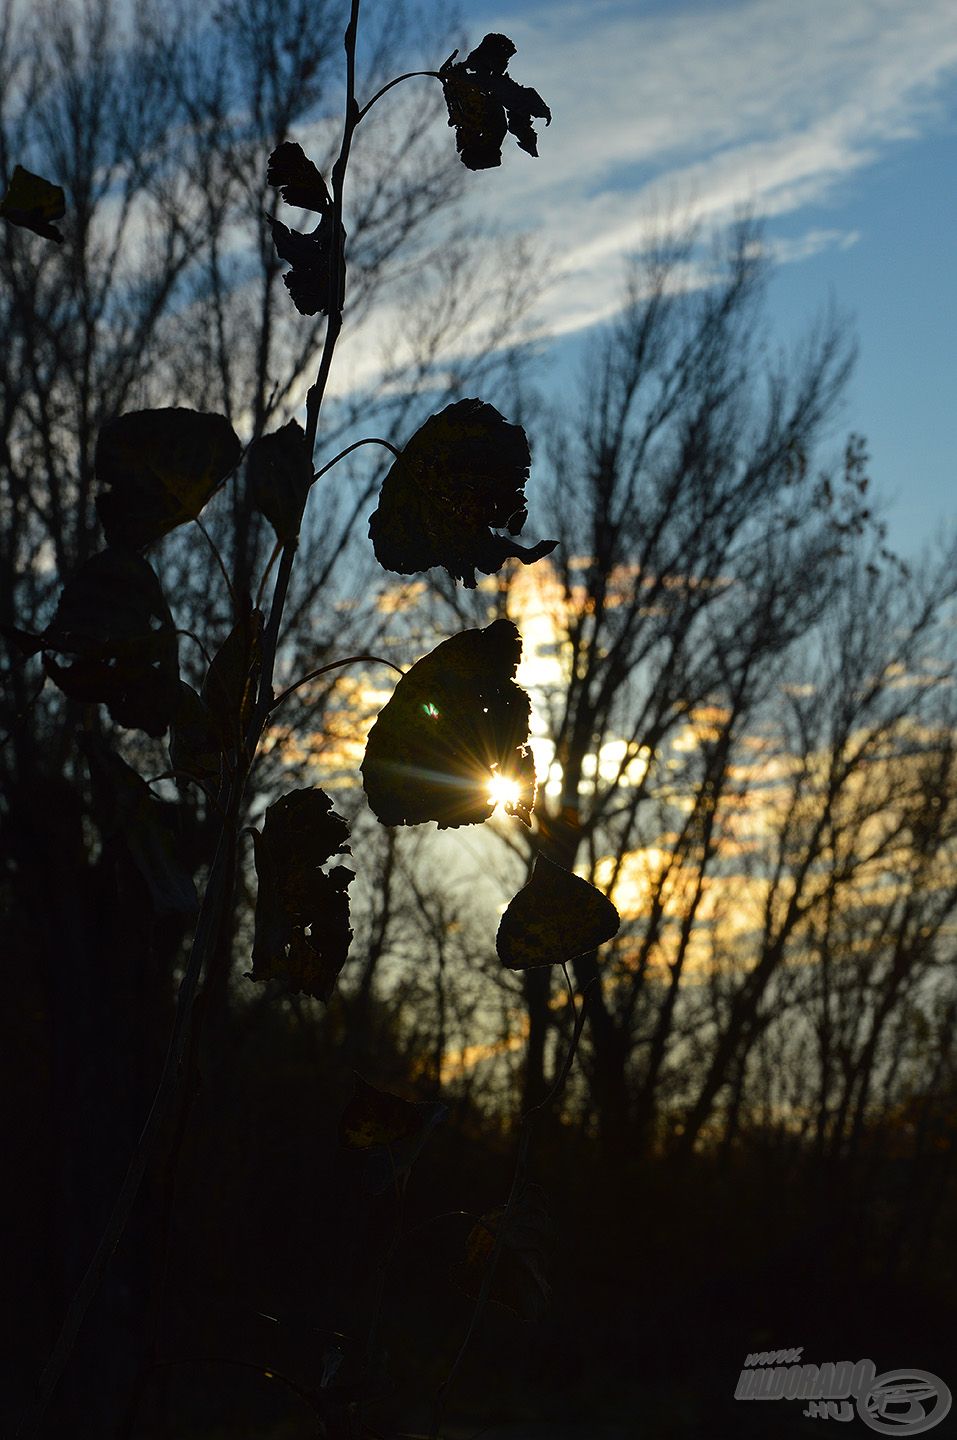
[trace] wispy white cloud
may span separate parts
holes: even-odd
[[[553,293],[544,323],[554,333],[583,327],[614,310],[619,292],[621,256],[638,247],[664,214],[677,213],[719,225],[743,204],[772,223],[772,249],[781,262],[797,261],[831,246],[847,247],[858,238],[858,229],[812,224],[797,238],[774,238],[772,222],[786,215],[799,222],[802,210],[839,200],[852,179],[893,143],[916,139],[941,119],[946,86],[957,76],[957,19],[952,0],[734,0],[727,3],[674,4],[663,14],[649,14],[632,0],[572,0],[524,7],[518,14],[488,12],[487,28],[505,29],[519,47],[511,68],[519,82],[533,84],[553,107],[553,125],[542,134],[537,162],[509,150],[503,168],[474,177],[475,205],[539,235],[558,255],[566,278]]]

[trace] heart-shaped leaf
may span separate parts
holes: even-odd
[[[531,457],[524,429],[508,422],[494,407],[477,399],[464,399],[431,417],[412,437],[386,475],[381,488],[378,507],[370,518],[369,529],[377,559],[387,569],[406,575],[441,565],[472,589],[476,583],[476,569],[486,574],[496,573],[510,556],[529,564],[556,548],[553,540],[527,549],[510,537],[520,534],[528,514],[524,493]]]
[[[178,702],[178,653],[175,626],[158,579],[148,562],[133,550],[109,548],[88,559],[64,585],[52,622],[40,635],[8,628],[6,633],[28,656],[42,650],[71,658],[71,665],[58,664],[48,652],[43,661],[48,675],[67,696],[83,703],[105,703],[114,722],[125,727],[141,729],[154,737],[165,733]]]
[[[514,778],[524,789],[513,803],[513,811],[527,822],[533,799],[528,750],[529,698],[513,679],[521,654],[521,636],[513,623],[502,618],[483,629],[469,629],[449,638],[410,668],[371,728],[361,769],[369,805],[384,825],[417,824],[433,819],[443,828],[483,822],[494,809],[488,790],[495,775]]]
[[[290,991],[328,1000],[346,958],[351,940],[347,888],[354,876],[352,871],[337,865],[328,872],[320,868],[336,853],[349,853],[347,822],[332,810],[332,800],[320,789],[307,788],[292,791],[267,808],[262,833],[255,832],[255,860],[259,886],[256,906],[252,972],[246,977],[258,981],[281,979]]]
[[[513,899],[502,916],[496,940],[498,956],[511,969],[524,969],[551,964],[565,963],[591,951],[618,933],[620,917],[614,904],[592,884],[538,854],[530,881]]]
[[[455,62],[456,50],[439,71],[449,114],[448,124],[455,128],[457,149],[463,164],[474,171],[501,165],[503,143],[508,132],[515,136],[520,147],[532,156],[537,156],[537,139],[532,122],[533,117],[551,120],[550,109],[535,90],[516,83],[505,71],[516,49],[512,41],[502,34],[487,34],[479,45],[461,62]]]
[[[0,203],[0,215],[11,223],[31,230],[43,237],[59,243],[64,239],[61,231],[51,222],[63,217],[65,213],[65,196],[62,188],[16,164],[6,193]]]
[[[105,424],[99,434],[95,457],[95,473],[102,487],[95,504],[109,544],[144,549],[182,523],[196,518],[214,493],[240,462],[242,447],[226,417],[179,407],[131,412]]]

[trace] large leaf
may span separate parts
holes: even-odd
[[[177,526],[197,517],[212,495],[240,462],[242,447],[226,417],[179,407],[131,412],[105,424],[99,434],[95,457],[95,472],[101,487],[95,504],[109,544],[144,549]]]
[[[255,832],[255,859],[259,885],[256,906],[252,970],[248,978],[258,981],[280,979],[290,991],[328,1000],[347,955],[352,934],[349,919],[347,887],[355,875],[341,865],[326,871],[321,868],[336,853],[348,853],[348,823],[332,810],[332,801],[322,790],[309,788],[292,791],[267,808],[262,833]]]
[[[0,215],[11,223],[31,230],[43,237],[59,243],[64,239],[61,231],[51,222],[63,217],[65,213],[65,196],[62,188],[16,164],[6,193],[0,203]]]
[[[483,822],[494,809],[488,790],[494,774],[514,778],[524,789],[508,809],[527,822],[534,798],[534,775],[528,753],[529,698],[513,679],[521,654],[521,637],[513,622],[499,619],[484,629],[469,629],[448,639],[409,669],[370,731],[361,768],[367,799],[376,816],[386,825],[417,824],[433,819],[443,828]]]
[[[405,575],[441,565],[472,589],[476,583],[475,570],[491,575],[511,556],[529,564],[553,550],[557,542],[546,541],[528,549],[509,537],[520,534],[527,516],[524,488],[529,474],[530,450],[522,427],[508,423],[494,407],[477,399],[465,399],[432,416],[412,437],[383,480],[377,509],[370,518],[369,529],[377,558],[385,568]]]
[[[89,761],[96,810],[105,839],[118,834],[125,842],[148,887],[157,914],[193,912],[198,902],[191,872],[183,862],[175,836],[167,821],[169,807],[155,797],[145,781],[98,737],[85,733],[79,739]]]
[[[328,314],[335,310],[341,310],[344,298],[345,271],[342,256],[345,234],[340,223],[336,237],[332,201],[321,174],[296,143],[284,142],[270,155],[267,172],[267,183],[278,188],[286,203],[314,211],[321,216],[318,227],[308,234],[292,230],[276,219],[268,217],[277,254],[293,267],[283,278],[298,311],[305,315]]]
[[[533,117],[551,120],[550,109],[534,89],[517,84],[505,71],[517,49],[503,34],[487,34],[479,45],[461,62],[455,63],[456,50],[439,71],[448,110],[448,124],[455,128],[457,149],[463,164],[474,171],[501,165],[503,143],[508,132],[514,135],[520,147],[532,156],[537,156],[537,139],[532,122]]]
[[[295,539],[298,534],[306,499],[313,477],[313,467],[301,426],[293,420],[277,431],[258,439],[251,446],[246,461],[247,477],[253,502],[274,528],[279,541],[285,544]]]
[[[525,1321],[539,1320],[549,1304],[550,1290],[547,1275],[551,1246],[551,1221],[544,1195],[539,1186],[528,1184],[515,1200],[509,1214],[489,1292],[489,1299],[503,1305]],[[453,1279],[469,1295],[477,1298],[484,1284],[498,1235],[503,1223],[506,1208],[502,1207],[481,1217],[467,1237],[465,1261],[453,1268]]]
[[[90,558],[64,585],[52,622],[39,635],[9,628],[6,632],[27,655],[45,651],[44,668],[64,694],[83,703],[105,703],[114,722],[158,737],[166,731],[178,702],[178,660],[176,631],[157,576],[144,558],[132,550],[109,548]],[[71,658],[72,663],[64,666],[51,658],[51,653]]]
[[[373,1193],[381,1193],[411,1168],[435,1126],[445,1118],[448,1108],[440,1102],[413,1102],[374,1086],[356,1074],[354,1091],[341,1117],[340,1136],[344,1147],[365,1153],[366,1181]]]
[[[497,935],[497,952],[505,965],[514,970],[567,962],[594,949],[617,934],[621,919],[614,904],[595,886],[538,854],[530,881],[513,899],[502,916]]]

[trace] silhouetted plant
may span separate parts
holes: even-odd
[[[66,579],[54,618],[42,632],[5,629],[27,658],[42,653],[44,673],[72,700],[106,707],[115,725],[169,738],[171,776],[202,788],[219,820],[218,841],[199,902],[189,866],[176,852],[160,801],[147,781],[91,727],[82,742],[94,785],[141,871],[157,910],[198,911],[161,1080],[108,1224],[69,1310],[22,1433],[35,1432],[127,1221],[145,1172],[160,1157],[183,1102],[189,1056],[227,966],[244,792],[275,710],[301,680],[277,696],[273,684],[287,596],[310,486],[347,451],[314,470],[313,452],[348,289],[343,201],[355,130],[392,81],[361,108],[355,92],[359,0],[353,0],[345,37],[346,99],[342,138],[329,185],[297,144],[286,140],[271,154],[267,178],[287,203],[319,215],[317,229],[306,235],[269,218],[277,254],[291,265],[284,281],[299,312],[328,317],[317,377],[307,396],[304,429],[293,422],[243,448],[228,416],[178,407],[132,411],[102,426],[96,448],[97,511],[108,545]],[[509,620],[451,636],[403,675],[369,736],[361,774],[372,809],[385,824],[481,824],[492,811],[487,785],[496,776],[515,781],[509,812],[529,825],[536,781],[528,743],[529,700],[514,681],[522,639]],[[441,565],[468,586],[514,557],[527,565],[550,551],[554,541],[525,549],[514,540],[526,520],[524,489],[531,457],[524,432],[479,399],[462,399],[425,423],[397,455],[369,525],[382,566],[407,574]],[[321,789],[296,788],[270,805],[253,836],[258,890],[250,978],[329,1000],[349,949],[348,867],[330,862],[349,851],[348,828]],[[253,604],[212,546],[234,598],[234,623],[196,690],[180,676],[177,633],[160,578],[144,553],[171,530],[198,519],[215,492],[232,481],[245,457],[252,502],[277,532],[278,563],[268,612]],[[525,1173],[533,1120],[541,1105],[524,1122],[512,1188],[505,1206],[476,1222],[458,1278],[476,1302],[472,1323],[435,1406],[434,1435],[450,1385],[486,1302],[497,1298],[532,1319],[548,1298],[543,1261],[547,1209]],[[460,157],[469,170],[498,165],[507,131],[533,156],[537,154],[532,117],[551,118],[542,98],[504,73],[515,48],[505,36],[488,35],[466,59],[429,72],[443,87]],[[503,916],[498,951],[511,968],[567,963],[615,933],[619,920],[612,904],[588,883],[546,860]],[[344,1145],[365,1153],[373,1192],[400,1185],[444,1107],[404,1102],[361,1081],[341,1123]],[[55,241],[64,192],[18,167],[0,214]],[[323,1379],[305,1395],[329,1434],[365,1434],[358,1410]],[[561,1090],[581,1032],[582,1006],[564,1067],[550,1099]]]

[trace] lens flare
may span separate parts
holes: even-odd
[[[521,797],[522,789],[520,782],[505,775],[494,772],[490,776],[487,793],[489,800],[493,805],[505,807],[509,805],[516,805]]]

